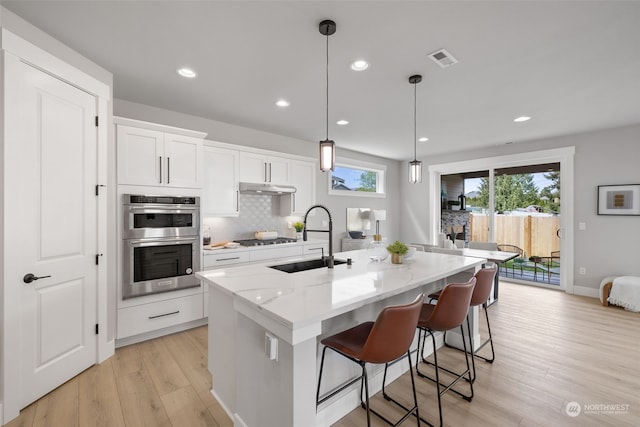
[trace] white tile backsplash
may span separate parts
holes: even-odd
[[[299,217],[292,217],[280,216],[280,200],[279,196],[247,194],[239,194],[239,216],[230,218],[216,217],[208,217],[203,219],[203,227],[209,226],[213,242],[225,241],[237,239],[253,239],[255,231],[272,230],[278,231],[278,235],[284,237],[295,237],[295,230],[287,228],[289,222],[294,222],[302,219]]]

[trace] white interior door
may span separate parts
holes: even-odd
[[[96,308],[97,269],[95,262],[97,247],[97,199],[94,188],[97,178],[97,158],[96,97],[5,54],[5,97],[7,108],[5,112],[5,231],[6,247],[14,249],[5,253],[5,314],[15,319],[10,331],[4,326],[7,335],[5,342],[19,344],[14,351],[6,351],[6,379],[15,391],[11,406],[18,404],[23,407],[55,388],[96,362]],[[27,283],[26,274],[41,278]]]

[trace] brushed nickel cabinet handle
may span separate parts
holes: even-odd
[[[153,316],[149,316],[148,319],[154,319],[158,318],[172,315],[181,313],[180,312],[179,310],[173,312],[162,314]]]

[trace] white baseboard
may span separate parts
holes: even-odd
[[[574,295],[589,296],[587,297],[599,298],[599,289],[593,288],[588,287],[574,286],[573,291],[574,289]]]
[[[101,363],[115,354],[115,340],[111,340],[104,343],[99,344],[98,349],[98,363]]]
[[[240,416],[236,413],[232,418],[234,422],[234,427],[248,427],[246,423],[242,420]]]
[[[222,408],[230,419],[234,420],[238,414],[234,414],[226,405],[223,400],[219,397],[215,391],[215,390],[211,389],[210,391],[213,396],[218,403]]]
[[[208,324],[208,318],[204,318],[193,321],[145,333],[129,337],[118,339],[115,340],[115,348],[118,348],[141,342],[148,340],[194,328],[200,326]]]

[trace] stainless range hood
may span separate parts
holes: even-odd
[[[281,185],[265,183],[251,183],[239,182],[239,192],[243,194],[257,194],[274,195],[278,195],[291,194],[296,192],[296,187],[287,185]]]

